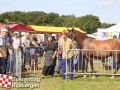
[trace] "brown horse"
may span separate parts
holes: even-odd
[[[118,70],[120,66],[120,50],[119,52],[120,48],[120,39],[114,38],[115,39],[101,40],[97,40],[93,38],[89,37],[85,34],[73,29],[72,30],[68,30],[68,35],[71,39],[76,40],[76,41],[81,49],[83,49],[83,54],[85,58],[85,70],[87,73],[88,61],[90,61],[90,65],[91,65],[92,72],[94,72],[93,61],[93,57],[96,58],[94,57],[102,58],[100,59],[105,58],[110,56],[114,56],[115,57],[116,67],[116,68],[114,73],[115,75]],[[106,51],[108,52],[105,52]]]

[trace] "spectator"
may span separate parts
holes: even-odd
[[[75,72],[78,72],[79,66],[79,60],[78,62],[79,58],[79,54],[80,54],[79,50],[74,50],[73,52],[74,56],[73,61],[75,70],[77,71]],[[77,43],[75,42],[74,41],[74,45],[73,49],[79,49],[77,47]]]
[[[33,35],[30,43],[30,63],[29,61],[31,69],[34,69],[34,61],[35,63],[35,68],[38,69],[37,55],[38,44],[37,37],[36,35]]]
[[[62,47],[60,47],[60,44],[63,39],[63,36],[61,36],[58,40],[58,62],[57,73],[60,74],[62,66],[61,67],[62,55]]]
[[[8,47],[7,52],[6,65],[6,69],[5,73],[8,74],[12,73],[11,72],[11,60],[13,59],[12,55],[13,56],[14,49],[12,44],[13,42],[10,32],[10,30],[9,26],[7,26],[4,28],[8,30],[8,35],[7,33],[6,39]]]
[[[60,74],[61,72],[61,68],[62,68],[61,64],[62,58],[62,50],[60,46],[58,49],[58,62],[57,73]]]
[[[5,70],[6,72],[6,62],[8,55],[7,57],[8,53],[7,55],[8,51],[8,47],[6,38],[8,33],[8,30],[4,28],[1,29],[0,38],[0,74],[6,74]]]
[[[18,50],[21,54],[21,43],[19,35],[19,32],[15,31],[14,33],[14,37],[12,37],[13,41],[12,46],[13,44],[14,51],[12,55],[10,56],[12,56],[11,61],[11,71],[12,69],[15,74],[16,72],[16,61],[19,61],[19,57]],[[14,64],[14,69],[13,67]],[[14,62],[13,63],[13,61],[14,61]]]
[[[115,35],[113,35],[113,38],[117,38],[117,36]]]
[[[25,34],[26,35],[22,37],[22,42],[21,40],[22,44],[22,50],[23,54],[22,52],[23,58],[22,70],[26,70],[24,71],[28,70],[25,68],[26,61],[30,60],[29,55],[30,57],[30,42],[31,40],[30,35],[27,31]]]
[[[21,49],[20,48],[20,41],[19,32],[14,32],[13,42],[13,46],[15,50]]]
[[[54,72],[56,64],[56,57],[57,49],[57,45],[58,44],[54,43],[52,36],[48,36],[47,43],[46,41],[45,46],[44,59],[44,64],[42,72],[44,78],[44,76],[46,76],[50,75],[53,76],[54,74]]]
[[[112,64],[113,68],[113,69],[117,69],[116,68],[115,56],[113,56],[113,66]],[[114,34],[113,38],[117,38],[116,34],[115,36]]]

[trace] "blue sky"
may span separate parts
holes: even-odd
[[[120,0],[0,0],[0,13],[6,12],[9,11],[43,11],[48,13],[53,12],[57,13],[61,15],[69,15],[73,14],[78,17],[89,14],[95,15],[99,17],[101,21],[101,22],[114,23],[120,23],[120,9],[119,11],[120,5]]]

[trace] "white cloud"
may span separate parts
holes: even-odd
[[[114,5],[117,0],[101,0],[99,4],[101,5],[99,6],[106,7],[110,7]]]

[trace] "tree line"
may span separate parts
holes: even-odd
[[[13,12],[9,12],[1,13],[0,16],[0,23],[5,24],[17,23],[21,23],[25,25],[38,25],[45,26],[43,25],[49,26],[64,27],[78,27],[84,31],[88,33],[93,33],[97,31],[97,28],[107,28],[115,24],[104,23],[100,22],[100,20],[98,16],[90,15],[92,14],[83,16],[80,17],[76,17],[75,15],[60,15],[56,13],[52,12],[51,13],[47,13],[42,11],[35,11],[27,12],[15,11]]]

